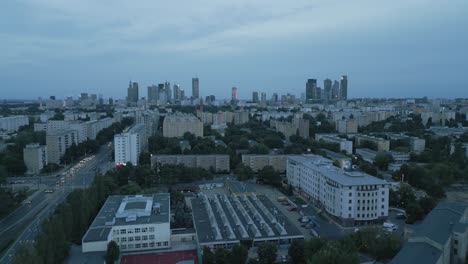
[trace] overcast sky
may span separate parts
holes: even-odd
[[[347,74],[349,80],[348,97],[468,97],[468,0],[437,1],[433,0],[400,0],[386,1],[364,0],[296,0],[292,1],[252,0],[221,1],[97,0],[66,1],[62,0],[3,0],[0,4],[0,98],[19,99],[53,95],[61,98],[85,92],[102,94],[106,97],[124,98],[129,80],[136,81],[140,84],[140,96],[146,96],[146,86],[167,81],[179,83],[191,96],[191,77],[200,77],[200,94],[204,96],[214,94],[218,98],[229,98],[231,86],[239,87],[239,98],[251,98],[252,91],[266,91],[269,99],[274,91],[281,94],[288,92],[298,95],[304,92],[306,78],[317,78],[321,87],[325,78],[339,79],[342,74]]]

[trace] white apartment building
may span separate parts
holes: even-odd
[[[36,174],[40,173],[41,169],[45,167],[46,166],[48,162],[47,151],[47,146],[42,146],[38,144],[27,144],[23,150],[23,156],[24,162],[27,168],[27,170],[26,174]]]
[[[146,146],[147,140],[146,134],[145,125],[140,123],[135,125],[129,130],[125,133],[118,134],[114,136],[114,145],[115,161],[115,165],[124,165],[130,161],[134,166],[138,164],[140,154]]]
[[[181,137],[187,132],[194,134],[197,137],[203,137],[203,123],[197,118],[193,115],[187,114],[183,114],[177,113],[179,114],[168,115],[167,114],[163,122],[163,137]]]
[[[29,125],[29,119],[27,116],[21,115],[20,116],[16,116],[0,117],[0,131],[13,132],[17,132],[20,127],[25,125]]]
[[[364,142],[367,141],[372,143],[376,145],[378,151],[389,151],[390,149],[390,141],[385,139],[372,136],[364,135],[355,135],[356,145],[359,146]]]
[[[48,159],[50,163],[55,163],[59,164],[61,159],[65,153],[66,149],[70,147],[73,144],[78,144],[78,132],[75,130],[65,130],[61,131],[55,131],[50,133],[48,132],[46,136],[47,153]]]
[[[162,249],[171,248],[171,240],[170,221],[171,217],[170,208],[170,195],[167,193],[160,193],[156,194],[128,196],[118,195],[109,197],[82,239],[82,252],[106,252],[109,241],[114,241],[118,244],[120,251],[125,252]]]
[[[353,142],[337,136],[336,134],[316,134],[315,136],[315,140],[318,141],[322,140],[326,142],[331,143],[339,144],[339,150],[342,151],[346,152],[348,154],[352,154],[353,152]]]
[[[320,207],[329,215],[344,226],[362,225],[373,224],[382,222],[388,217],[389,201],[389,190],[390,184],[385,181],[361,172],[355,171],[345,171],[334,166],[331,160],[315,155],[305,155],[301,156],[288,156],[287,177],[288,181],[297,192]]]
[[[158,164],[164,165],[167,164],[175,165],[180,164],[192,168],[202,168],[208,170],[213,170],[216,172],[230,172],[230,159],[229,155],[217,154],[209,154],[207,155],[198,154],[194,155],[151,155],[151,162],[152,168]]]
[[[357,133],[358,131],[358,123],[356,119],[347,119],[343,120],[337,120],[336,123],[336,128],[337,132],[342,134]]]

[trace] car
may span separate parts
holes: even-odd
[[[406,215],[403,213],[397,213],[396,215],[396,219],[406,219]]]
[[[314,226],[310,224],[306,224],[304,228],[307,229],[312,229],[313,227]]]
[[[43,192],[48,193],[52,193],[55,191],[52,189],[47,189]]]
[[[28,200],[24,203],[29,204],[33,203],[32,202],[31,200]]]
[[[291,207],[286,210],[290,211],[297,211],[297,207]]]

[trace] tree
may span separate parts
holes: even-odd
[[[203,249],[202,262],[204,264],[214,264],[215,262],[214,254],[213,253],[210,248],[205,246]]]
[[[428,214],[436,205],[436,203],[435,199],[431,197],[426,196],[421,198],[420,197],[419,202],[418,200],[420,206],[424,213],[424,214]]]
[[[268,242],[262,242],[258,247],[258,253],[259,263],[262,264],[271,264],[275,263],[277,256],[277,248],[275,244]]]
[[[215,251],[214,255],[215,263],[218,264],[227,264],[228,262],[227,260],[229,253],[226,249],[222,248],[217,248]]]
[[[13,260],[12,264],[39,264],[43,263],[42,259],[38,255],[36,250],[35,247],[27,246],[23,245],[16,251]]]
[[[235,171],[236,176],[237,174],[237,178],[239,181],[243,181],[248,180],[253,178],[254,174],[254,173],[250,167],[249,166],[245,166],[243,163],[239,163],[236,168]]]
[[[387,170],[388,168],[389,163],[393,160],[392,156],[390,154],[382,152],[380,152],[375,156],[374,163],[382,170]]]
[[[277,171],[271,166],[270,167],[269,165],[264,167],[258,171],[258,180],[263,183],[272,185],[273,186],[277,187],[281,186],[281,177]]]
[[[296,240],[294,240],[291,244],[288,250],[288,254],[290,257],[292,261],[292,263],[302,264],[305,263],[305,248],[304,241]]]
[[[308,259],[308,263],[312,264],[315,263],[339,264],[355,264],[359,263],[358,259],[358,255],[356,251],[349,250],[346,246],[338,241],[329,241],[315,254]]]
[[[116,242],[112,240],[112,241],[109,242],[107,246],[107,250],[105,259],[107,264],[112,264],[119,259],[120,252],[119,248]]]
[[[306,259],[309,259],[326,245],[326,240],[319,238],[313,238],[305,242],[304,247],[304,254]]]
[[[235,245],[234,245],[230,253],[229,252],[228,263],[231,264],[245,264],[247,260],[248,256],[248,251],[244,246],[237,244]]]
[[[408,204],[405,209],[407,217],[406,222],[408,224],[412,224],[418,220],[422,219],[424,212],[419,203],[413,202],[409,204]]]

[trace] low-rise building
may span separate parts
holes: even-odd
[[[47,146],[42,146],[38,144],[27,144],[23,150],[23,159],[25,164],[27,168],[26,174],[38,174],[48,163],[47,150]]]
[[[230,172],[230,162],[229,155],[217,154],[201,155],[203,154],[197,154],[193,155],[151,155],[151,162],[152,168],[158,164],[164,165],[167,164],[175,165],[179,164],[183,165],[187,167],[198,168],[202,168],[208,170],[213,170],[216,172]]]
[[[389,206],[389,191],[390,183],[359,171],[346,171],[334,166],[333,161],[316,155],[304,155],[302,156],[288,156],[287,175],[288,183],[292,185],[296,192],[322,209],[335,220],[340,222],[343,226],[363,225],[381,223],[387,219]]]
[[[283,174],[286,170],[287,159],[288,155],[281,155],[261,154],[242,154],[242,163],[246,166],[250,167],[255,173],[262,169],[266,166],[271,166],[277,171]]]
[[[468,250],[468,206],[465,204],[450,202],[441,202],[427,215],[422,223],[414,227],[414,230],[408,230],[408,240],[398,254],[392,259],[391,264],[410,264],[414,263],[437,264],[465,263]]]
[[[358,123],[356,119],[346,119],[342,120],[337,120],[336,123],[336,129],[338,133],[344,134],[357,133],[358,131]]]
[[[200,248],[207,247],[211,249],[224,248],[230,248],[247,240],[254,248],[266,241],[273,243],[279,246],[283,245],[286,246],[294,240],[303,240],[304,236],[274,204],[264,195],[257,195],[250,193],[251,195],[219,194],[209,197],[203,194],[191,200],[191,204],[193,212],[194,226],[197,233],[197,244]]]
[[[170,221],[171,217],[170,206],[170,195],[167,193],[159,193],[158,194],[127,196],[120,195],[110,196],[106,201],[82,239],[82,251],[86,252],[107,251],[107,245],[110,241],[114,241],[118,244],[120,251],[124,252],[163,249],[171,248],[171,238]]]

